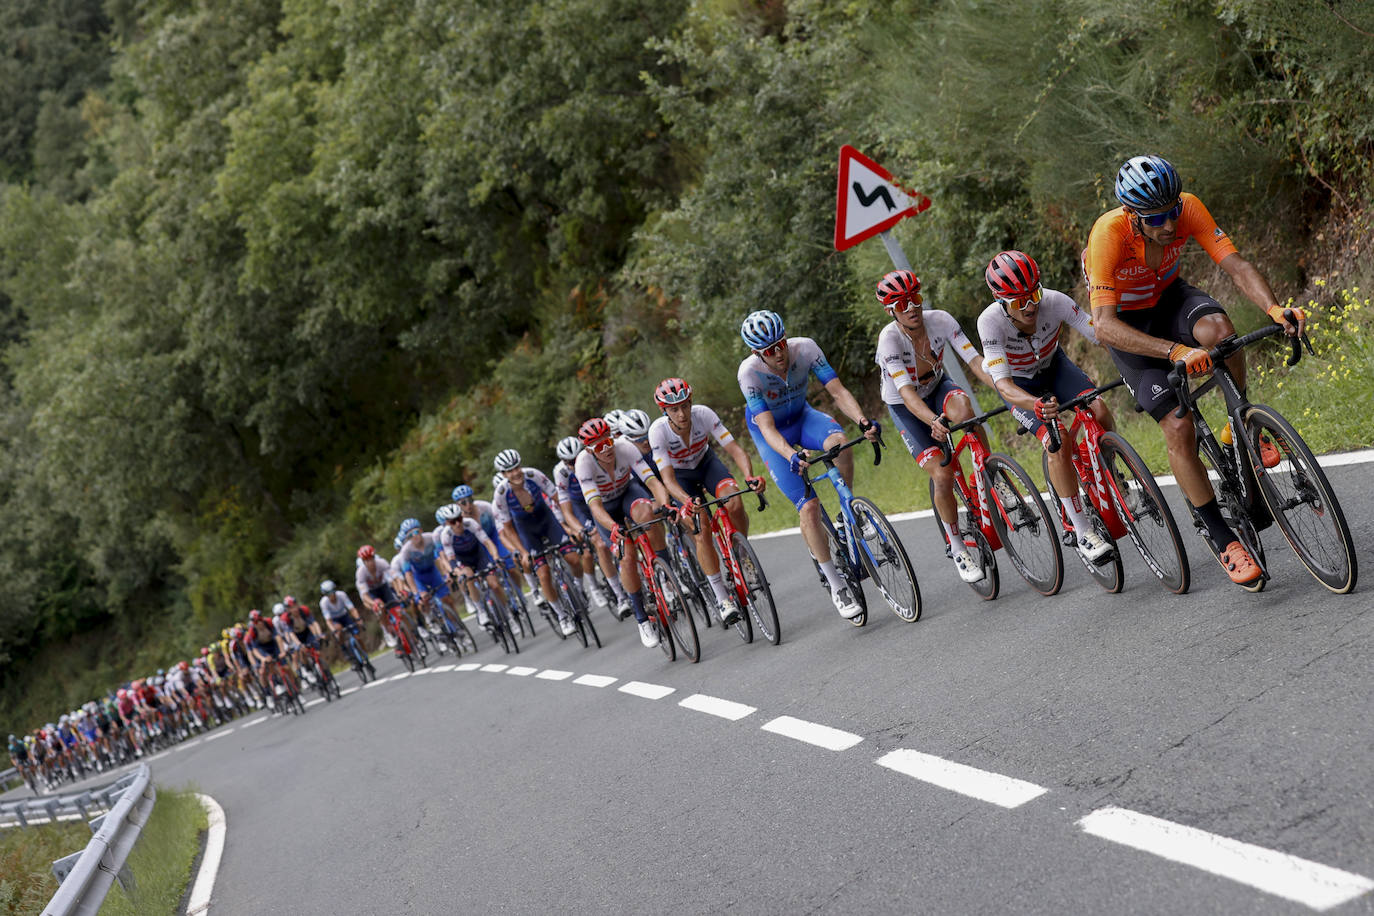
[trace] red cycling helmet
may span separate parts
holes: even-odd
[[[680,404],[692,397],[692,389],[689,383],[680,378],[666,378],[655,389],[654,396],[655,402],[662,408],[671,405]]]
[[[373,547],[365,544],[360,547],[357,552],[357,557],[360,559],[365,561],[370,560],[375,557],[375,551]]]
[[[209,655],[211,650],[208,646],[207,646],[201,648],[200,653],[203,657]]]
[[[128,698],[128,690],[123,688],[118,689],[116,694],[117,698],[122,700]]]
[[[892,306],[903,301],[911,301],[920,302],[919,294],[921,289],[920,279],[911,271],[900,269],[886,273],[876,286],[876,297],[885,306]]]
[[[1040,285],[1040,271],[1037,264],[1029,255],[1017,250],[1008,250],[999,253],[990,262],[985,272],[985,280],[989,288],[997,299],[1023,299],[1031,296]]]
[[[286,595],[283,600],[283,604],[288,608],[294,607],[296,603],[296,599],[290,595]]]
[[[181,671],[185,671],[189,670],[189,663],[185,660],[181,660],[183,661],[179,661],[177,666]]]
[[[249,616],[249,621],[256,623],[262,619],[262,614],[260,610],[256,609],[251,609]]]
[[[592,443],[611,436],[612,432],[610,425],[603,419],[599,417],[594,417],[584,422],[578,429],[578,436],[584,445],[589,447]]]

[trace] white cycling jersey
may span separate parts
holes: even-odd
[[[885,404],[902,405],[901,388],[914,386],[918,398],[924,399],[930,395],[945,377],[942,361],[946,344],[952,344],[961,358],[970,365],[981,356],[961,329],[956,319],[944,311],[931,309],[922,314],[929,348],[927,352],[918,354],[908,335],[895,319],[883,328],[879,337],[875,359],[882,373],[881,396]]]
[[[461,520],[463,530],[460,534],[447,524],[443,525],[439,534],[440,543],[446,557],[451,560],[455,558],[458,551],[469,552],[477,543],[484,547],[494,555],[496,551],[495,546],[477,521],[464,516]]]
[[[654,475],[640,451],[634,444],[623,439],[615,439],[614,446],[615,463],[609,472],[598,462],[590,449],[582,451],[575,460],[575,472],[585,500],[589,503],[595,498],[606,500],[615,499],[624,493],[630,482],[632,476],[637,476],[647,487],[647,480]]]
[[[1047,368],[1058,348],[1062,325],[1066,322],[1095,345],[1097,340],[1089,315],[1078,307],[1074,300],[1064,293],[1045,288],[1040,302],[1034,331],[1027,335],[1014,325],[1000,304],[992,303],[980,315],[977,326],[984,350],[985,367],[994,380],[1013,377],[1030,378]]]
[[[667,416],[663,416],[654,421],[650,428],[649,439],[654,459],[660,470],[670,466],[676,469],[691,469],[697,467],[709,452],[709,440],[713,438],[723,447],[734,441],[731,434],[714,411],[705,405],[692,405],[689,431],[686,441],[674,430]]]
[[[373,558],[375,562],[375,571],[369,570],[366,563],[361,559],[356,559],[355,578],[355,583],[360,594],[366,596],[371,591],[400,578],[400,574],[383,556],[377,555]]]
[[[503,480],[494,493],[492,501],[495,525],[499,530],[512,521],[512,502],[519,503],[514,487],[509,480]],[[521,487],[529,492],[529,485],[533,484],[536,491],[544,496],[552,509],[552,501],[558,499],[557,489],[551,480],[543,472],[531,467],[523,468],[526,483]]]
[[[320,609],[326,620],[337,621],[349,616],[349,612],[355,608],[346,592],[341,589],[322,597],[320,603]]]

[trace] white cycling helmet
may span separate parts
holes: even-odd
[[[556,453],[558,458],[565,462],[570,462],[574,461],[577,455],[582,449],[582,445],[579,439],[575,436],[569,436],[559,441],[556,447]]]
[[[494,466],[497,471],[502,472],[506,472],[514,470],[520,466],[521,461],[521,457],[518,451],[514,449],[503,449],[496,457],[494,461]]]
[[[338,590],[333,580],[326,580],[321,583],[320,589],[323,596],[331,596]]]
[[[620,425],[624,417],[624,412],[618,409],[613,409],[604,415],[603,419],[611,428],[613,435],[617,436],[621,435],[621,430]]]
[[[503,474],[497,472],[492,479],[493,492],[494,491],[499,488],[506,480]]]
[[[281,602],[277,602],[272,609],[272,616],[275,617],[280,616],[285,610],[285,605]]]
[[[621,412],[619,427],[621,433],[625,436],[632,439],[642,439],[648,436],[650,424],[650,420],[646,412],[638,409],[630,409]]]
[[[441,523],[445,523],[462,517],[462,509],[455,503],[451,503],[440,507],[436,512],[436,520]]]

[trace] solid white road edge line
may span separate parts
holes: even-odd
[[[270,716],[266,715],[243,723],[240,727],[245,729],[267,721]]]
[[[576,684],[600,688],[605,687],[615,682],[618,678],[604,675],[585,674],[574,679],[572,683]]]
[[[206,743],[208,743],[226,736],[231,733],[234,729],[225,728],[210,735],[205,738]]]
[[[688,709],[713,715],[733,721],[737,721],[756,712],[758,708],[736,702],[701,694],[694,694],[680,701],[678,705]]]
[[[827,726],[787,716],[782,716],[769,721],[761,726],[762,730],[778,734],[826,749],[838,751],[847,749],[856,745],[863,740],[861,736]]]
[[[1107,807],[1092,812],[1078,821],[1079,826],[1089,834],[1215,874],[1320,911],[1337,906],[1374,889],[1374,880],[1290,855],[1221,836],[1123,808]]]
[[[546,669],[537,673],[536,678],[549,680],[560,681],[572,677],[573,672],[555,669]]]
[[[199,871],[188,900],[186,916],[198,916],[208,913],[213,889],[223,852],[226,829],[226,819],[222,807],[210,796],[196,793],[195,797],[206,812],[208,820],[206,847]]]
[[[877,764],[916,779],[954,792],[1009,809],[1017,807],[1049,791],[1035,784],[947,760],[908,749],[897,749],[876,760]]]
[[[622,692],[648,699],[657,700],[676,692],[675,688],[650,683],[635,681],[630,681],[618,688]]]

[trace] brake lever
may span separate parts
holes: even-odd
[[[943,456],[940,467],[948,466],[953,460],[953,447],[949,440],[949,433],[947,433],[946,438],[939,443]],[[942,412],[937,418],[941,424],[947,426],[947,419]]]

